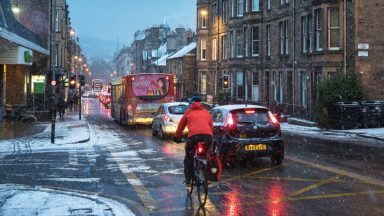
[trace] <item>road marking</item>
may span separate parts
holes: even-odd
[[[257,179],[261,179],[274,180],[279,180],[294,181],[311,182],[315,182],[321,180],[319,179],[313,179],[297,178],[292,178],[276,177],[260,176],[252,176],[247,178]],[[343,181],[339,181],[337,182],[341,182]]]
[[[122,162],[122,160],[115,160],[115,161],[118,165],[121,171],[122,172],[129,183],[133,188],[140,199],[143,203],[146,209],[147,209],[151,211],[158,208],[156,202],[152,197],[149,192],[144,186],[140,180],[136,176],[136,175],[131,172],[127,172],[126,170],[128,170],[127,167],[129,163],[129,161],[125,160]],[[107,147],[111,153],[112,157],[115,158],[114,155],[119,152],[117,152],[112,145],[107,145]]]
[[[337,174],[341,176],[346,176],[363,182],[368,184],[377,186],[384,187],[384,181],[370,177],[361,175],[353,172],[340,169],[327,166],[316,163],[314,163],[296,158],[288,156],[285,156],[285,158],[291,161],[307,165],[316,168],[330,172]]]
[[[314,184],[310,185],[299,190],[293,192],[289,194],[288,195],[278,199],[277,201],[284,201],[288,198],[296,197],[297,196],[304,193],[312,190],[321,186],[337,181],[341,176],[335,176],[330,178],[324,179],[319,181]]]
[[[69,153],[69,165],[73,166],[77,166],[78,165],[77,152],[77,148],[73,149],[75,150],[70,150]]]
[[[286,199],[285,201],[289,201],[306,200],[323,199],[330,198],[349,197],[354,196],[365,195],[380,194],[384,194],[384,190],[376,190],[378,191],[373,191],[355,192],[349,193],[331,194],[321,195],[313,196],[295,197],[291,197]]]
[[[280,166],[282,165],[278,165],[276,166],[275,166],[259,170],[242,175],[235,176],[230,178],[224,179],[217,182],[214,182],[209,185],[209,187],[215,187],[220,184],[236,180],[246,177],[247,177],[258,174],[265,172],[270,171],[274,169],[282,167]]]

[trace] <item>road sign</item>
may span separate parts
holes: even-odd
[[[369,44],[367,43],[359,43],[358,45],[358,49],[363,50],[368,50],[369,48]]]

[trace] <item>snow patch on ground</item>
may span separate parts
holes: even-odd
[[[89,195],[72,192],[67,192],[37,187],[38,188],[30,188],[22,186],[12,185],[0,185],[0,197],[8,198],[0,208],[2,216],[29,215],[49,216],[56,215],[88,215],[88,213],[92,213],[92,215],[105,215],[128,216],[134,215],[132,211],[119,202],[95,195]]]

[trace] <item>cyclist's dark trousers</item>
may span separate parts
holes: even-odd
[[[207,134],[197,134],[188,138],[189,140],[186,144],[185,149],[184,168],[184,172],[186,181],[192,180],[193,176],[193,159],[195,152],[195,145],[199,142],[204,142],[208,145],[206,149],[209,149],[212,142],[212,136]]]

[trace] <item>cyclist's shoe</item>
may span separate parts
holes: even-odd
[[[191,182],[191,180],[186,180],[184,181],[185,187],[186,189],[190,189],[192,185]]]

